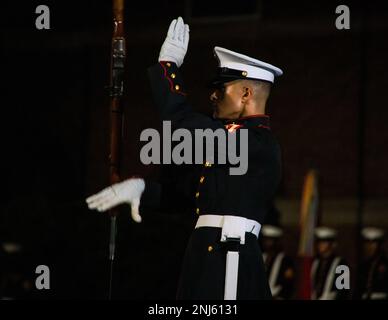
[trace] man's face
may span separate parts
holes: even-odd
[[[242,102],[243,93],[243,89],[238,80],[236,81],[228,82],[223,84],[218,88],[214,90],[210,96],[210,100],[211,100],[214,107],[213,118],[229,119],[236,119],[240,117],[244,109],[244,105]]]
[[[377,253],[378,249],[378,242],[374,241],[365,241],[363,247],[364,257],[368,259],[369,258],[373,257]]]
[[[275,239],[268,237],[263,237],[262,241],[263,251],[266,252],[271,251],[269,252],[275,251],[276,242]]]
[[[323,258],[329,257],[333,252],[334,248],[333,242],[332,241],[322,240],[318,240],[316,243],[316,250],[318,255]]]

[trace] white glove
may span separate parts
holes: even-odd
[[[177,20],[175,18],[171,23],[166,38],[161,48],[158,61],[168,61],[175,62],[179,68],[182,64],[187,51],[189,40],[189,27],[187,24],[185,25],[183,20],[180,16]]]
[[[103,190],[96,194],[91,196],[86,199],[89,209],[95,209],[101,212],[106,211],[120,204],[127,203],[131,205],[131,215],[134,221],[140,223],[142,219],[139,213],[140,198],[145,188],[145,183],[143,179],[139,178],[131,178],[119,183],[115,184]]]

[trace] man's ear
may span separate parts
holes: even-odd
[[[242,102],[246,102],[253,94],[252,89],[250,87],[244,86],[243,89]]]

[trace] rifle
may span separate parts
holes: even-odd
[[[123,113],[122,109],[123,85],[123,79],[126,54],[126,47],[124,35],[124,0],[113,0],[113,30],[111,50],[110,83],[109,89],[110,93],[110,144],[109,167],[109,176],[111,185],[120,182],[120,156],[123,127]],[[110,229],[109,257],[110,263],[109,292],[108,299],[111,300],[112,296],[113,265],[115,257],[116,231],[116,217],[118,213],[118,209],[111,209],[109,212],[111,224]]]

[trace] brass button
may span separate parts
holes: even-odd
[[[180,88],[180,86],[179,85],[175,85],[175,89],[177,92]]]
[[[199,210],[200,212],[199,208],[196,208],[196,213],[199,214]]]
[[[245,71],[243,71],[242,74],[242,76],[246,77],[247,76],[247,72]]]
[[[200,178],[200,183],[204,183],[203,182],[205,178],[206,177],[202,176]]]
[[[174,73],[173,74],[172,72],[171,77],[173,80],[176,76],[176,74]]]
[[[166,64],[169,68],[171,65],[171,63],[167,62]]]
[[[206,161],[204,165],[206,167],[211,167],[212,165],[210,162]]]
[[[195,195],[196,198],[198,198],[200,193],[198,191]]]
[[[214,249],[213,248],[212,246],[208,246],[208,252],[210,252]]]

